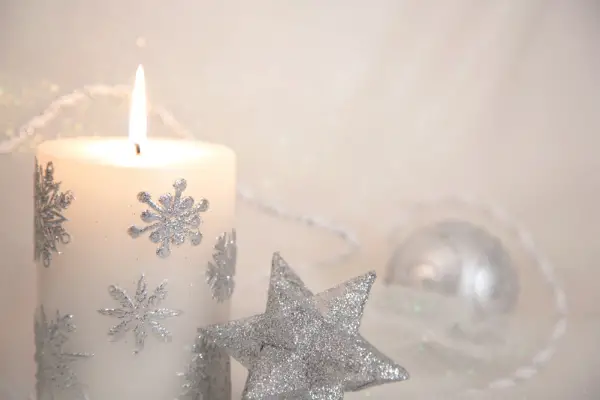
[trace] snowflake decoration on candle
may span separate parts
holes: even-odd
[[[213,260],[208,262],[208,267],[206,273],[206,280],[212,291],[212,297],[219,302],[223,302],[231,297],[233,293],[235,285],[234,279],[237,256],[236,232],[233,229],[230,234],[224,233],[217,238],[217,242],[214,247]]]
[[[69,352],[65,350],[70,334],[76,329],[72,321],[73,315],[62,315],[57,311],[55,320],[48,320],[43,307],[40,307],[35,320],[34,329],[36,349],[35,354],[35,360],[37,365],[36,382],[37,399],[42,400],[54,400],[62,397],[62,392],[71,390],[77,399],[85,399],[84,389],[70,365],[76,361],[90,358],[94,354]]]
[[[54,167],[52,162],[48,162],[45,167],[40,166],[36,157],[35,163],[34,182],[34,218],[35,252],[34,256],[35,260],[42,260],[44,267],[49,267],[52,261],[52,253],[60,254],[57,247],[59,243],[66,244],[70,242],[71,238],[64,228],[63,223],[69,220],[63,215],[64,211],[68,208],[74,199],[74,195],[71,191],[61,192],[60,187],[61,183],[54,180]]]
[[[178,310],[173,310],[159,307],[162,302],[167,296],[167,282],[165,279],[149,296],[145,275],[142,275],[138,282],[136,292],[133,298],[123,289],[114,285],[109,286],[109,294],[115,301],[119,303],[120,308],[103,309],[97,310],[100,314],[117,318],[123,321],[110,329],[108,333],[114,340],[119,340],[128,332],[133,330],[135,341],[135,348],[134,353],[136,354],[143,350],[148,331],[152,332],[158,339],[164,342],[170,342],[172,338],[171,333],[159,322],[165,319],[178,316],[183,313]]]
[[[160,257],[165,258],[171,254],[171,244],[180,245],[184,243],[187,237],[193,246],[199,245],[202,239],[202,235],[198,228],[203,221],[199,214],[208,210],[209,204],[208,200],[202,198],[196,205],[193,197],[181,197],[187,186],[186,179],[178,179],[173,185],[176,194],[164,194],[159,197],[158,204],[152,200],[151,195],[147,192],[140,192],[137,199],[142,203],[146,204],[151,208],[142,212],[140,217],[142,221],[149,224],[144,227],[131,226],[127,232],[132,238],[136,238],[146,232],[151,231],[149,238],[152,242],[159,244],[156,254]]]
[[[222,400],[230,400],[230,367],[229,356],[221,349],[212,343],[206,340],[203,329],[199,329],[195,343],[192,347],[192,360],[184,373],[178,373],[177,375],[183,378],[182,390],[179,400],[201,400],[205,399]]]

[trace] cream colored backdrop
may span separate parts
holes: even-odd
[[[570,301],[569,330],[551,362],[534,378],[503,393],[488,392],[481,398],[588,399],[598,398],[600,318],[599,270],[600,206],[600,4],[591,0],[449,0],[308,0],[292,2],[256,1],[5,2],[0,8],[0,72],[13,87],[35,78],[58,83],[57,95],[88,83],[128,83],[138,62],[145,63],[152,100],[169,107],[197,137],[230,145],[239,153],[239,182],[253,187],[260,197],[280,202],[293,211],[324,215],[356,231],[361,241],[361,258],[322,278],[317,270],[309,281],[317,290],[362,271],[383,265],[388,257],[381,245],[393,228],[394,218],[408,202],[450,195],[469,195],[502,206],[531,230],[540,247],[555,264]],[[3,318],[0,333],[0,382],[11,383],[23,397],[32,383],[29,350],[18,346],[30,332],[31,316],[19,312],[29,304],[32,275],[24,262],[9,262],[0,281]],[[261,237],[252,257],[264,263],[260,273],[268,272],[268,253],[310,235],[292,230],[283,240],[277,222],[255,222]],[[15,160],[1,172],[4,214],[13,216],[20,203],[13,197],[30,189],[30,182],[16,179]],[[2,225],[2,237],[27,237],[29,222],[17,223]],[[27,239],[2,249],[8,260],[25,259]],[[31,106],[14,124],[22,123],[46,104]],[[410,381],[399,385],[419,385],[419,376]],[[406,389],[418,399],[418,389]],[[309,260],[313,255],[296,254]]]

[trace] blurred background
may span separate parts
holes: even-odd
[[[280,250],[313,290],[321,290],[373,268],[379,276],[364,318],[363,334],[412,373],[410,381],[346,395],[350,399],[597,399],[600,395],[598,342],[600,335],[599,251],[600,157],[600,1],[518,0],[495,1],[461,0],[195,1],[0,1],[0,133],[1,233],[0,296],[0,399],[25,399],[33,386],[31,312],[35,299],[35,278],[31,261],[31,178],[34,147],[43,140],[59,136],[126,135],[128,99],[100,95],[89,101],[78,102],[34,131],[18,130],[57,98],[89,84],[131,84],[138,63],[145,66],[150,103],[170,112],[177,121],[198,139],[225,144],[237,151],[240,193],[238,219],[241,254],[238,269],[240,286],[234,300],[234,317],[260,312],[264,308],[271,252]],[[181,130],[155,116],[150,121],[150,135],[183,136]],[[235,391],[239,393],[245,376],[242,367],[234,366]],[[262,299],[247,295],[249,290],[265,293]]]

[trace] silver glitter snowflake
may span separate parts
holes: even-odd
[[[231,234],[224,233],[217,238],[217,242],[214,247],[213,261],[208,263],[208,267],[206,273],[206,280],[212,291],[212,297],[219,302],[223,302],[231,297],[233,293],[235,285],[234,279],[237,255],[236,231],[232,230]]]
[[[142,227],[132,226],[128,229],[128,233],[132,238],[136,238],[146,232],[151,231],[149,238],[152,242],[159,244],[156,254],[163,258],[170,256],[172,244],[179,245],[183,244],[187,237],[193,246],[199,245],[202,239],[202,235],[199,229],[202,219],[199,214],[208,210],[209,202],[205,199],[201,199],[196,205],[193,197],[181,197],[187,186],[186,179],[179,179],[173,185],[176,194],[164,194],[159,197],[158,204],[152,200],[151,195],[147,192],[140,192],[137,199],[142,203],[147,204],[150,208],[141,213],[141,220],[149,225]]]
[[[207,384],[208,376],[206,370],[208,362],[206,353],[202,350],[203,344],[199,338],[192,348],[192,360],[184,373],[178,373],[184,380],[182,387],[182,391],[179,399],[194,400],[203,400],[207,391]]]
[[[34,184],[34,222],[35,248],[34,256],[35,260],[41,260],[45,267],[49,267],[52,261],[52,253],[60,254],[57,246],[59,243],[68,244],[71,240],[70,236],[63,227],[63,223],[69,220],[64,216],[64,211],[68,208],[74,199],[74,195],[71,191],[61,192],[60,187],[61,183],[54,180],[54,167],[52,162],[47,163],[45,167],[39,165],[37,159],[35,161]]]
[[[35,354],[35,360],[37,365],[36,382],[37,400],[54,400],[62,398],[66,391],[70,391],[78,399],[86,399],[84,389],[77,376],[70,365],[79,360],[91,358],[94,354],[68,352],[65,348],[69,338],[69,334],[76,330],[72,322],[73,315],[61,315],[57,310],[55,320],[48,320],[43,307],[40,307],[35,320],[34,329],[36,349]]]
[[[179,400],[229,400],[231,397],[230,365],[229,356],[222,350],[212,343],[208,342],[205,337],[203,330],[199,329],[195,343],[192,347],[192,358],[190,363],[185,372],[177,374],[185,380],[182,386],[182,390]]]
[[[108,333],[114,340],[119,340],[128,332],[133,330],[135,341],[135,348],[134,353],[138,353],[143,350],[148,331],[152,332],[158,339],[164,342],[169,342],[172,338],[171,333],[159,322],[165,319],[181,315],[182,311],[168,309],[159,307],[162,302],[167,296],[167,280],[163,281],[149,296],[145,275],[142,275],[138,282],[136,292],[133,298],[123,289],[112,284],[109,288],[109,294],[119,304],[121,308],[103,309],[97,310],[100,314],[117,318],[123,321],[110,329]]]

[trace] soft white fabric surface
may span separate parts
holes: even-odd
[[[292,210],[326,215],[359,231],[362,247],[361,259],[327,272],[311,271],[307,280],[318,289],[385,263],[390,251],[382,244],[392,230],[395,218],[405,203],[448,195],[470,195],[502,206],[531,230],[540,247],[558,268],[557,277],[565,286],[570,305],[569,330],[551,362],[534,378],[505,391],[486,391],[481,399],[596,399],[600,394],[597,373],[600,362],[596,349],[600,335],[598,282],[600,181],[598,177],[600,138],[600,7],[596,1],[521,0],[491,1],[469,0],[367,0],[241,1],[5,2],[0,6],[0,69],[17,80],[44,79],[59,83],[61,92],[93,82],[128,82],[138,62],[145,63],[152,100],[165,104],[201,138],[226,144],[238,151],[240,181],[255,188],[261,196],[284,203]],[[2,327],[0,331],[0,382],[15,392],[14,399],[23,399],[32,384],[31,347],[23,346],[30,334],[31,316],[25,311],[33,307],[33,275],[29,260],[30,221],[19,220],[20,198],[30,190],[28,157],[16,161],[2,156],[1,186],[3,258],[0,291]],[[247,217],[248,236],[252,225],[261,223],[262,247],[252,248],[254,259],[267,261],[285,227]],[[419,398],[427,379],[415,375],[412,380],[371,394],[377,398]],[[466,387],[496,378],[476,376]],[[498,377],[519,365],[503,365],[498,368]],[[304,234],[291,231],[287,239],[292,243]],[[137,37],[145,38],[145,48],[136,47]],[[0,399],[10,399],[1,388]],[[262,307],[258,299],[252,310]]]

